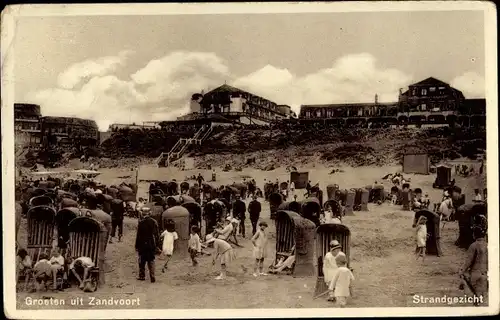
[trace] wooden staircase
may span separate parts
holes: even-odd
[[[195,145],[199,145],[209,137],[213,130],[212,124],[208,125],[203,125],[195,134],[192,138],[180,138],[177,142],[172,148],[169,152],[164,152],[157,158],[156,163],[159,167],[167,167],[174,161],[180,159],[189,148],[190,146]]]

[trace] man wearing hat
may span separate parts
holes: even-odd
[[[341,252],[341,246],[338,240],[332,240],[329,245],[330,251],[325,254],[323,264],[323,270],[324,280],[328,287],[333,279],[333,277],[335,272],[338,267],[336,261],[337,257],[341,256],[345,257],[345,253]],[[329,301],[334,301],[334,294],[333,290],[330,290],[329,295]]]
[[[138,280],[145,280],[145,266],[148,265],[151,283],[155,282],[155,255],[160,244],[158,223],[151,217],[149,208],[143,206],[142,213],[142,217],[138,224],[135,247],[139,257],[139,273]]]

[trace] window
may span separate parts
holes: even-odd
[[[427,89],[423,88],[421,91],[421,95],[424,96],[428,95],[427,94]]]
[[[420,106],[422,111],[426,111],[427,109],[427,108],[426,104],[421,104],[421,106]]]
[[[413,89],[412,92],[412,96],[416,96],[416,89]]]
[[[430,87],[429,90],[429,92],[435,92],[436,91],[436,87]]]

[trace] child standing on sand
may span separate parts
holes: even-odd
[[[189,241],[189,245],[188,250],[194,267],[198,265],[196,258],[201,252],[201,244],[200,239],[198,234],[199,230],[200,229],[196,226],[192,226],[191,228],[191,232]]]
[[[163,240],[162,253],[165,255],[166,259],[165,263],[162,269],[163,274],[166,271],[168,263],[172,256],[174,249],[174,242],[178,239],[178,235],[175,230],[175,223],[171,220],[167,220],[166,230],[160,235]]]
[[[350,269],[347,268],[347,259],[345,255],[338,255],[335,259],[338,267],[334,272],[333,278],[329,286],[329,290],[334,292],[335,299],[337,306],[342,308],[346,306],[348,298],[352,295],[352,281],[355,279]]]
[[[425,258],[426,245],[427,235],[427,229],[426,225],[427,219],[425,216],[420,216],[420,217],[417,222],[416,231],[416,237],[417,247],[415,252],[416,256],[416,258],[422,257],[422,260],[426,259]]]
[[[259,275],[268,275],[263,272],[263,265],[264,259],[266,255],[266,249],[268,237],[266,230],[268,226],[266,222],[261,221],[259,224],[259,229],[254,235],[251,240],[253,245],[254,245],[254,249],[253,253],[255,260],[255,264],[253,276],[256,277]]]

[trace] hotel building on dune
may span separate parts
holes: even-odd
[[[463,93],[442,81],[431,77],[410,85],[406,92],[400,89],[398,101],[387,103],[378,102],[377,95],[374,102],[363,103],[302,105],[298,118],[289,105],[281,104],[237,88],[224,84],[206,93],[195,93],[190,98],[190,112],[172,121],[151,121],[141,125],[131,124],[114,124],[110,126],[111,131],[123,129],[146,129],[163,128],[167,130],[175,130],[181,126],[194,126],[254,125],[265,126],[278,123],[293,124],[325,124],[331,126],[358,126],[369,127],[392,126],[460,125],[465,127],[474,126],[484,127],[486,123],[486,99],[466,99]],[[92,146],[102,142],[104,136],[108,137],[112,132],[100,133],[94,120],[65,117],[56,117],[42,116],[38,104],[15,103],[14,108],[16,143],[23,143],[33,145],[55,145],[77,143]]]
[[[302,105],[298,119],[307,122],[324,122],[329,124],[341,126],[365,126],[369,127],[399,125],[407,126],[438,125],[486,126],[486,99],[466,99],[462,92],[437,79],[431,77],[422,81],[409,85],[409,89],[403,92],[400,88],[398,102],[380,103],[375,95],[375,102],[369,103]]]

